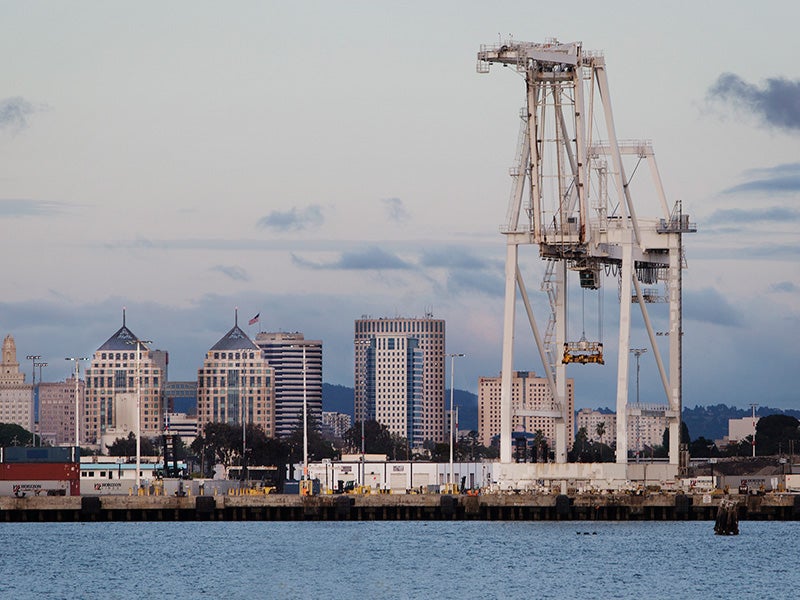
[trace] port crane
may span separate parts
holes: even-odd
[[[567,340],[567,280],[576,274],[582,290],[598,290],[605,278],[615,277],[619,296],[616,409],[617,434],[616,463],[628,463],[628,394],[631,306],[635,302],[640,308],[666,398],[666,414],[670,435],[669,464],[679,465],[680,457],[682,307],[681,302],[682,234],[697,231],[678,201],[669,207],[650,141],[620,141],[616,135],[604,55],[585,50],[581,42],[563,43],[551,38],[543,43],[509,41],[481,47],[477,57],[477,72],[487,74],[494,63],[511,68],[525,80],[526,107],[522,110],[516,164],[511,168],[512,188],[507,215],[501,229],[506,241],[505,292],[501,381],[501,463],[512,462],[512,417],[543,416],[555,419],[555,463],[567,462],[568,416],[566,367],[570,364],[605,364],[602,340]],[[529,409],[512,407],[512,386],[516,301],[520,295],[544,369],[552,400],[548,408]],[[547,263],[542,287],[550,301],[551,312],[544,336],[537,324],[519,262],[520,246],[538,245],[539,257]],[[660,352],[646,304],[658,301],[669,303],[669,355],[666,367]],[[642,162],[650,168],[651,184],[641,197],[635,196],[631,182]],[[639,217],[636,210],[648,201],[657,217]],[[667,293],[661,297],[651,286],[663,283]]]

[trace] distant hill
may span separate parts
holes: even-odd
[[[696,406],[692,409],[684,407],[683,412],[683,419],[689,430],[690,437],[694,440],[701,436],[713,440],[720,439],[728,434],[728,420],[752,416],[751,410],[728,406],[724,404],[718,404],[709,406]],[[800,419],[800,410],[790,409],[778,409],[764,406],[757,408],[756,415],[760,417],[776,414],[784,414]]]
[[[351,415],[352,418],[354,411],[354,388],[333,384],[323,383],[322,390],[322,405],[323,411],[330,412],[337,412]]]
[[[345,386],[323,383],[323,411],[346,413],[353,416],[354,412],[354,388]],[[463,390],[455,389],[453,394],[454,404],[459,408],[459,429],[477,430],[478,416],[478,398],[476,394]],[[449,410],[450,389],[445,391],[445,408]]]

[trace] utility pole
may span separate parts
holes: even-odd
[[[79,385],[79,367],[80,361],[85,361],[89,359],[86,357],[66,357],[65,360],[74,361],[75,367],[75,388],[74,392],[75,396],[74,400],[75,404],[75,446],[80,447],[79,431],[80,419]]]
[[[27,355],[25,358],[32,361],[32,380],[31,403],[31,413],[32,419],[31,423],[32,435],[32,444],[36,447],[36,434],[35,430],[36,416],[36,361],[42,358],[41,355]]]
[[[756,408],[760,405],[753,403],[751,404],[752,414],[752,424],[753,428],[752,439],[752,457],[755,458],[756,454]]]
[[[455,488],[454,475],[454,446],[456,437],[454,432],[455,424],[454,399],[454,362],[456,357],[463,357],[466,355],[462,353],[454,353],[446,355],[451,358],[450,407],[450,465],[449,479],[450,487],[449,492],[452,494]]]
[[[140,487],[141,455],[141,349],[142,345],[152,343],[152,340],[142,340],[137,338],[126,343],[136,345],[136,436],[136,470],[135,483],[138,495]]]

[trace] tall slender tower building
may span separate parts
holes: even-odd
[[[355,416],[357,421],[374,419],[383,424],[391,431],[406,438],[412,447],[420,447],[424,441],[444,442],[446,437],[444,425],[444,383],[445,321],[427,315],[423,318],[363,318],[355,321],[354,343],[355,347]]]
[[[234,424],[253,424],[261,428],[267,436],[274,437],[274,372],[255,343],[238,327],[238,318],[234,325],[207,353],[202,368],[198,369],[197,392],[197,406],[198,428],[201,432],[206,423],[219,422]]]
[[[303,403],[305,398],[309,426],[319,427],[322,419],[322,340],[305,340],[303,333],[269,332],[261,332],[256,335],[255,343],[260,348],[270,367],[274,369],[275,393],[275,436],[286,437],[303,424]]]
[[[2,345],[2,360],[0,364],[0,422],[18,424],[30,432],[34,431],[34,417],[32,395],[32,384],[25,384],[25,375],[20,370],[20,365],[17,359],[15,341],[12,335],[6,335]]]
[[[103,436],[109,430],[123,437],[125,432],[135,430],[137,395],[140,400],[139,411],[141,437],[152,437],[162,434],[164,424],[163,393],[166,378],[162,364],[165,352],[152,350],[127,327],[123,310],[123,324],[94,354],[85,375],[85,405],[83,410],[85,443],[101,445]]]

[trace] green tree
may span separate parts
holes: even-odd
[[[797,418],[787,415],[777,414],[760,417],[756,425],[756,452],[760,455],[775,455],[781,452],[789,452],[790,442],[797,446],[797,442],[800,438],[800,422]]]
[[[606,426],[604,421],[601,421],[597,423],[596,430],[599,442],[602,443],[603,436],[604,436],[606,432],[605,430]]]
[[[391,457],[394,450],[392,435],[386,426],[374,420],[368,420],[364,422],[364,443],[365,453],[372,454],[385,454]],[[346,447],[353,453],[360,453],[361,449],[362,429],[361,422],[356,422],[344,435],[344,442]]]
[[[34,438],[32,433],[16,423],[0,423],[0,446],[29,446],[33,445]]]
[[[109,456],[128,457],[136,456],[136,437],[133,431],[125,438],[121,437],[116,439],[111,445],[107,445],[108,452]],[[142,438],[140,444],[140,455],[145,456],[155,456],[157,453],[152,441],[148,438]]]
[[[591,445],[588,439],[588,432],[586,427],[579,428],[574,440],[572,449],[568,457],[571,462],[592,462],[591,449]]]

